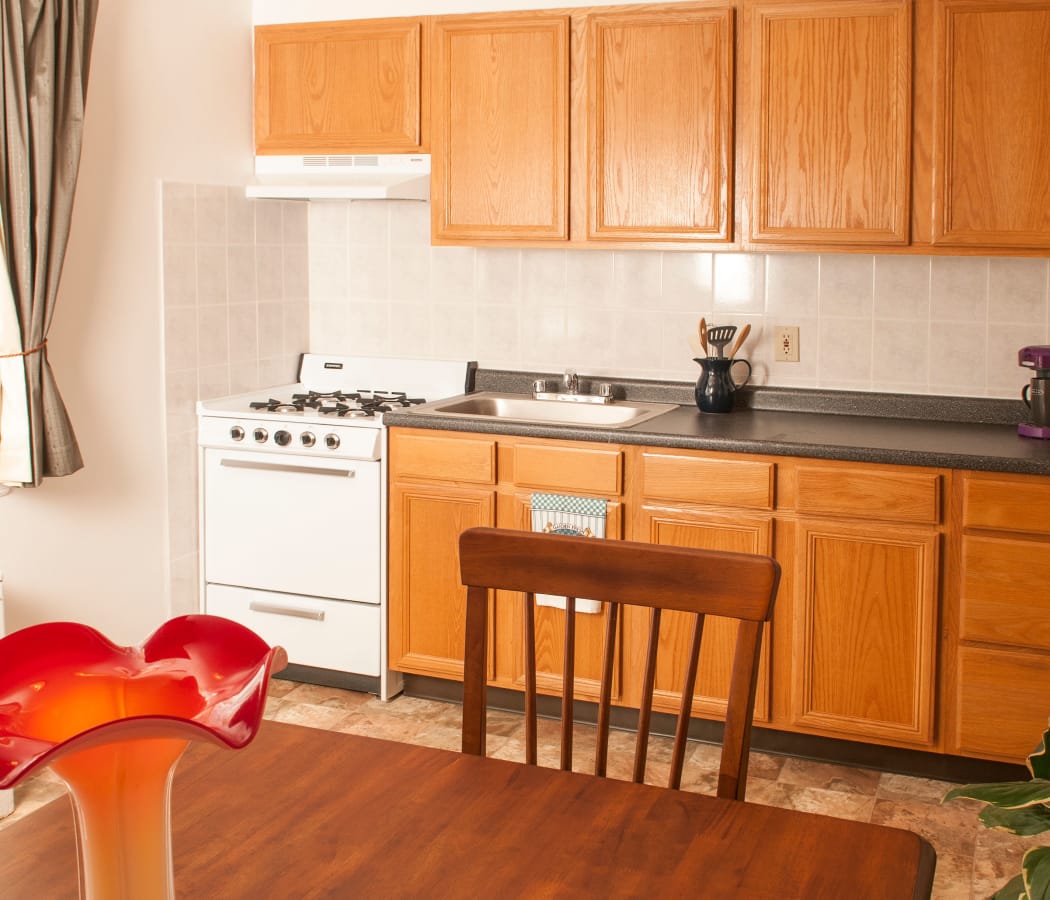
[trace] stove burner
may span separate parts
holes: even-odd
[[[254,401],[249,404],[250,408],[254,410],[264,410],[268,412],[293,411],[303,412],[304,407],[302,402],[296,402],[294,397],[292,402],[282,402],[275,399],[271,398],[265,401]]]
[[[378,414],[425,403],[425,398],[409,398],[405,392],[370,390],[320,392],[311,390],[304,393],[293,393],[289,402],[272,399],[249,403],[250,409],[271,412],[304,412],[309,410],[321,415],[351,418],[373,417]]]

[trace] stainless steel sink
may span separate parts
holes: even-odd
[[[627,428],[677,408],[675,404],[638,401],[615,401],[605,404],[536,399],[528,395],[490,392],[481,392],[471,395],[439,401],[413,408],[411,415],[433,415],[484,420],[512,421],[526,423],[574,425],[599,428]]]

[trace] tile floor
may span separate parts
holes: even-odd
[[[950,783],[797,759],[756,751],[751,754],[748,788],[749,801],[911,829],[925,836],[936,848],[938,859],[933,897],[937,900],[980,900],[989,896],[1019,869],[1020,857],[1027,846],[1041,843],[1039,837],[1024,839],[983,829],[976,818],[982,803],[960,800],[944,806],[940,802]],[[459,749],[461,709],[458,705],[403,696],[385,704],[372,695],[275,679],[272,683],[266,715],[269,719],[449,749]],[[520,714],[494,712],[489,715],[489,754],[506,758],[523,759],[524,726]],[[16,812],[0,822],[1,829],[64,793],[64,788],[48,770],[16,788]],[[683,788],[713,794],[719,748],[698,742],[686,761]],[[609,774],[613,777],[629,777],[634,735],[618,732],[611,739]],[[671,739],[655,737],[650,747],[647,780],[659,784],[666,776]],[[557,723],[541,722],[541,764],[556,765]],[[593,749],[593,727],[576,726],[577,769],[586,770],[589,747]]]

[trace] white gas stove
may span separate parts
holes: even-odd
[[[400,676],[388,670],[386,639],[386,437],[382,413],[471,391],[476,364],[469,362],[303,355],[298,383],[199,403],[201,592],[204,610],[242,622],[269,642],[284,647],[290,658],[289,676],[301,680],[374,691],[385,700],[400,691]]]

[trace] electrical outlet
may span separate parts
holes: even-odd
[[[799,326],[774,326],[774,361],[783,362],[798,362],[800,358],[799,351]]]

